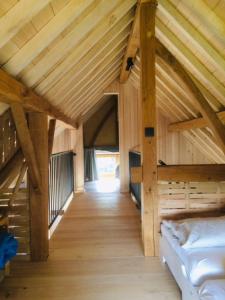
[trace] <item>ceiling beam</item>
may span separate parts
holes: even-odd
[[[206,164],[204,165],[171,165],[159,166],[157,167],[158,171],[157,176],[158,174],[158,180],[163,181],[176,181],[174,182],[183,181],[181,182],[190,181],[200,182],[215,181],[224,181],[225,179],[225,164]]]
[[[43,97],[39,96],[20,82],[15,79],[4,71],[0,69],[0,101],[6,103],[10,105],[14,104],[22,104],[25,109],[43,112],[53,117],[71,125],[76,128],[76,124],[73,119],[69,118],[62,112],[51,104],[45,99]]]
[[[181,131],[190,130],[198,128],[203,128],[208,126],[208,123],[204,118],[200,117],[202,118],[197,118],[190,120],[169,124],[168,129],[170,131]],[[225,125],[225,111],[224,111],[216,113],[218,117]]]
[[[133,22],[131,32],[128,41],[126,52],[123,59],[123,62],[120,75],[120,83],[125,83],[127,80],[129,76],[131,69],[133,63],[137,53],[139,45],[139,28],[140,8],[140,0],[137,4],[134,21]]]
[[[179,62],[167,49],[158,39],[157,41],[156,52],[158,56],[170,66],[175,74],[177,76],[182,79],[183,82],[193,96],[193,101],[195,101],[195,104],[213,132],[216,140],[221,149],[225,154],[225,128],[223,124],[209,104],[186,70],[184,68]]]

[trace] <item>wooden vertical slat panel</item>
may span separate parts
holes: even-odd
[[[143,190],[142,200],[142,231],[144,247],[144,252],[146,256],[155,256],[155,248],[157,248],[157,235],[155,225],[157,222],[153,219],[157,217],[158,213],[157,208],[157,153],[156,130],[156,117],[155,72],[155,16],[157,3],[154,0],[141,4],[140,19],[140,39],[141,61],[141,86],[142,108],[142,155],[143,177],[143,182],[142,186]]]

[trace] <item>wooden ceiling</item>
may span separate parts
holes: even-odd
[[[119,77],[125,51],[135,13],[136,0],[34,0],[5,0],[0,2],[0,62],[2,69],[21,81],[27,86],[32,88],[74,121],[80,120],[102,99],[104,89]],[[160,0],[157,10],[156,31],[157,37],[182,64],[186,68],[213,108],[217,112],[223,111],[225,104],[225,0]],[[190,94],[183,85],[173,74],[163,61],[157,58],[157,100],[159,108],[173,122],[182,121],[201,117]],[[217,145],[209,128],[206,127],[184,131],[184,135],[215,162],[225,163],[225,156]],[[140,59],[138,54],[130,79],[138,89],[140,80]]]
[[[102,98],[103,90],[113,81],[117,78],[120,72],[122,61],[135,11],[136,0],[69,0],[22,0],[18,1],[7,0],[0,3],[0,62],[3,69],[33,89],[63,111],[67,116],[77,120],[83,115]]]

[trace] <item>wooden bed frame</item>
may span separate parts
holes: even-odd
[[[176,281],[182,293],[182,300],[199,300],[199,296],[198,291],[200,287],[196,287],[192,285],[186,274],[184,265],[180,257],[176,254],[174,250],[168,241],[166,237],[161,234],[160,241],[160,259],[162,264],[164,265],[166,264]],[[225,209],[223,208],[221,209],[212,210],[204,211],[200,212],[200,211],[188,213],[183,213],[171,215],[168,215],[161,217],[161,220],[172,220],[176,221],[189,218],[195,218],[199,217],[203,218],[225,216]]]
[[[191,283],[187,277],[185,273],[185,269],[183,263],[172,247],[164,236],[161,236],[160,241],[160,259],[163,265],[167,265],[169,269],[176,281],[182,293],[182,300],[199,300],[198,293],[198,287],[194,287]]]

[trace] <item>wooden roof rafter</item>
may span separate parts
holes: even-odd
[[[200,90],[196,85],[187,72],[174,56],[158,41],[157,44],[156,51],[157,55],[165,61],[172,69],[177,76],[183,80],[184,83],[193,96],[197,107],[213,132],[215,137],[223,152],[225,153],[225,129],[223,124],[209,104]]]

